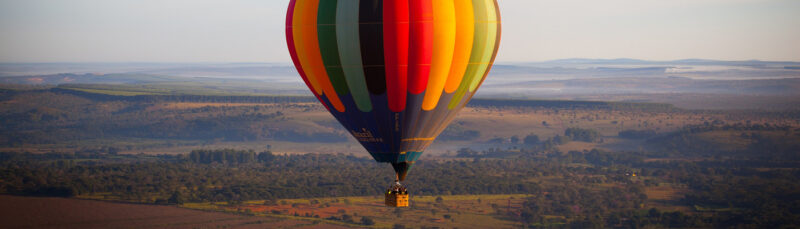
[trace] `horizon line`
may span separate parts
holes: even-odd
[[[518,61],[496,61],[495,64],[501,64],[508,63],[512,64],[529,63],[543,63],[565,61],[627,61],[650,62],[677,62],[694,61],[717,62],[756,62],[789,63],[800,63],[800,60],[763,60],[759,59],[737,60],[712,59],[700,58],[687,58],[667,60],[655,60],[631,58],[589,58],[575,57],[573,58],[565,58],[544,60]],[[257,61],[79,61],[75,62],[67,61],[53,61],[31,62],[8,62],[0,61],[0,64],[270,64],[293,65],[293,62],[279,62]]]

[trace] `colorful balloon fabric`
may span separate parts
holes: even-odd
[[[318,99],[378,162],[392,163],[400,180],[404,179],[407,172],[423,151],[447,126],[472,97],[488,73],[497,54],[501,32],[499,9],[496,0],[291,0],[287,14],[286,27],[287,42],[293,62],[304,81]]]

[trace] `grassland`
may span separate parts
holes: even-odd
[[[180,207],[190,209],[288,219],[353,227],[390,228],[398,224],[403,225],[407,228],[433,227],[448,228],[518,228],[523,226],[520,221],[521,206],[526,199],[533,196],[528,194],[516,194],[512,195],[471,195],[411,196],[411,208],[394,208],[383,206],[383,196],[288,199],[272,201],[256,200],[239,203],[218,202],[188,203],[180,205]],[[656,208],[663,211],[711,211],[716,209],[698,206],[691,208],[676,204],[688,190],[684,187],[664,183],[658,186],[650,186],[644,189],[649,199],[640,209]],[[374,225],[364,225],[359,223],[360,217],[369,217],[375,221]],[[354,219],[349,222],[343,222],[343,216]],[[558,218],[563,216],[551,215],[544,218]],[[601,186],[596,189],[606,189],[614,186]],[[546,179],[537,179],[538,182],[547,182]],[[540,226],[559,226],[557,225],[536,225]],[[638,177],[642,180],[648,177]]]
[[[0,147],[4,151],[65,152],[100,146],[114,147],[127,154],[179,154],[201,147],[211,149],[226,148],[264,150],[268,149],[278,153],[351,153],[361,156],[367,156],[358,143],[346,134],[341,127],[325,109],[311,98],[262,96],[248,97],[252,93],[234,94],[201,87],[176,88],[142,85],[62,85],[54,91],[33,88],[23,92],[10,93],[0,102],[1,114],[14,125],[27,122],[41,127],[27,127],[21,134],[35,134],[38,129],[47,129],[57,136],[72,136],[84,134],[86,128],[98,133],[90,136],[61,140],[45,140],[34,143],[23,141],[12,146]],[[463,109],[451,126],[457,126],[465,131],[477,131],[481,134],[477,138],[461,141],[436,140],[423,157],[441,157],[465,147],[480,150],[499,147],[508,147],[507,140],[514,136],[521,138],[534,133],[542,140],[563,134],[567,128],[574,127],[596,130],[601,134],[601,140],[596,142],[575,142],[557,146],[561,151],[586,150],[596,148],[617,151],[628,151],[646,149],[646,145],[640,140],[619,138],[618,132],[628,130],[652,130],[659,134],[673,132],[686,126],[717,122],[730,123],[767,123],[800,127],[800,123],[793,114],[783,115],[779,112],[715,111],[665,109],[656,103],[653,110],[648,110],[649,104],[640,105],[620,103],[536,101],[513,105],[520,102],[497,102],[499,106],[490,106],[494,100],[481,100],[479,104]],[[114,135],[109,133],[122,129],[142,126],[161,133],[160,126],[169,126],[168,131],[221,133],[216,136],[202,138],[165,135],[161,137],[123,133]],[[288,131],[295,133],[323,133],[343,136],[344,141],[332,142],[296,141],[265,136],[264,133]],[[212,129],[179,130],[186,127],[223,119],[237,120],[255,115],[269,115],[280,111],[282,118],[271,120],[267,119],[223,124]],[[197,95],[186,99],[148,99],[141,101],[124,98],[134,96],[169,96],[176,95]],[[713,141],[735,142],[735,133],[704,133]],[[233,128],[237,129],[234,137],[224,136]],[[256,103],[248,98],[261,98]],[[275,102],[262,102],[263,97]],[[498,138],[507,142],[493,143]],[[96,94],[110,97],[95,98]],[[131,127],[121,126],[120,122]],[[245,96],[232,98],[227,96]],[[85,124],[90,120],[92,125]]]
[[[261,216],[276,217],[357,227],[367,226],[359,223],[360,217],[368,217],[375,220],[375,224],[368,227],[375,228],[390,228],[396,224],[400,224],[410,228],[427,227],[490,228],[510,228],[522,226],[513,219],[502,216],[496,211],[518,211],[520,205],[528,195],[463,195],[443,196],[417,196],[411,195],[411,201],[413,206],[409,208],[394,208],[383,206],[383,196],[359,197],[347,197],[304,199],[286,199],[274,201],[249,201],[239,204],[232,204],[225,202],[201,203],[189,203],[181,205],[182,208],[233,213],[244,213]],[[351,223],[341,221],[342,215],[350,215],[355,220]],[[435,200],[440,197],[440,202]]]
[[[248,100],[248,94],[228,94],[205,91],[201,88],[187,88],[179,90],[122,86],[66,86],[60,89],[81,92],[75,93],[38,89],[0,94],[0,115],[5,118],[5,137],[15,140],[21,135],[37,133],[43,136],[68,136],[73,138],[30,142],[22,139],[20,144],[3,146],[0,151],[35,152],[52,152],[109,151],[114,147],[114,156],[121,154],[184,154],[197,148],[208,149],[269,150],[279,155],[315,153],[330,154],[342,153],[365,157],[369,155],[339,125],[323,107],[307,98],[277,102],[256,102]],[[670,163],[719,162],[736,157],[728,154],[753,148],[760,136],[782,142],[800,142],[800,121],[796,112],[709,111],[705,110],[658,109],[653,110],[612,107],[564,107],[564,103],[551,106],[492,106],[486,104],[466,107],[452,124],[464,130],[478,131],[480,135],[472,139],[456,141],[436,141],[423,156],[423,160],[450,161],[472,161],[480,158],[458,157],[455,152],[467,146],[476,150],[499,149],[522,154],[523,142],[512,143],[511,138],[534,134],[543,140],[566,134],[565,129],[575,127],[597,131],[601,137],[595,142],[570,141],[533,157],[552,157],[554,161],[571,150],[586,153],[593,149],[642,152],[664,150],[646,140],[620,137],[618,132],[628,130],[650,130],[660,137],[678,133],[680,138],[692,140],[686,144],[699,147],[666,150],[685,153],[662,158],[642,157],[642,163]],[[439,202],[436,196],[417,196],[412,194],[412,207],[403,209],[388,208],[382,205],[382,196],[263,200],[240,202],[181,203],[180,208],[208,211],[203,214],[231,213],[192,219],[203,224],[221,227],[283,227],[292,228],[315,227],[366,227],[359,221],[366,216],[374,221],[373,228],[387,228],[400,224],[413,228],[438,226],[465,228],[520,227],[521,203],[533,195],[442,195]],[[564,159],[564,164],[557,166],[567,172],[556,176],[542,174],[529,178],[524,182],[551,187],[567,183],[592,191],[606,191],[631,183],[643,186],[647,201],[632,211],[640,212],[650,208],[666,211],[692,212],[700,214],[735,211],[730,207],[711,204],[686,205],[686,195],[694,191],[676,177],[692,177],[684,171],[666,175],[628,177],[620,175],[573,174],[569,171],[603,168],[605,172],[620,169],[617,165],[606,166],[596,161],[571,162]],[[335,142],[301,141],[265,135],[287,131],[294,133],[331,133],[346,136],[346,140]],[[747,122],[748,127],[759,125],[781,126],[787,129],[751,130],[718,129],[685,133],[686,126],[720,126]],[[52,221],[58,224],[98,227],[121,225],[133,219],[121,218],[113,222],[81,221]],[[144,215],[142,226],[171,227],[197,226],[189,222],[177,221],[175,225],[148,220],[156,216]],[[83,199],[111,201],[123,201],[116,195],[100,192],[76,196]],[[157,97],[177,94],[196,93],[200,97],[170,99],[136,100],[127,97],[151,96]],[[139,199],[143,202],[152,203],[170,198],[168,191]],[[696,154],[693,150],[711,153],[710,147],[721,153],[713,156]],[[133,129],[140,126],[152,128],[115,134],[120,129]],[[754,171],[775,172],[782,168],[766,167]],[[718,181],[726,177],[713,174],[703,176]],[[184,186],[174,190],[180,192],[192,192]],[[544,219],[564,217],[560,215],[545,215]],[[40,221],[42,218],[28,217],[24,221]],[[94,159],[74,159],[80,164]],[[76,136],[87,131],[100,134]],[[180,135],[187,133],[210,133],[206,135]],[[109,96],[99,99],[85,94]],[[544,221],[537,226],[554,226]],[[598,183],[580,183],[593,180],[602,180]],[[50,225],[33,224],[33,228]],[[98,212],[99,217],[111,217]],[[43,216],[58,214],[51,211]],[[225,96],[244,96],[231,99]]]

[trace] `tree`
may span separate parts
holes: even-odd
[[[259,162],[269,162],[274,160],[276,156],[269,151],[264,151],[266,152],[260,152],[257,157]]]
[[[353,222],[353,218],[352,216],[347,214],[343,214],[341,218],[342,218],[342,221],[347,222]]]
[[[652,218],[657,218],[661,216],[661,214],[659,210],[655,208],[651,208],[648,212],[648,216]]]
[[[523,139],[524,144],[529,145],[534,145],[539,143],[540,141],[539,137],[535,134],[532,133],[528,135]]]
[[[591,142],[595,142],[600,136],[600,134],[595,130],[590,129],[574,128],[567,128],[564,134],[571,139],[577,141]]]
[[[557,135],[553,137],[553,142],[559,145],[561,145],[569,143],[571,139],[569,138],[570,137]]]
[[[361,218],[361,224],[369,226],[374,225],[375,223],[373,219],[369,217],[365,216]]]
[[[184,203],[184,199],[180,192],[176,191],[172,193],[172,194],[168,200],[168,203],[171,204],[182,204]]]

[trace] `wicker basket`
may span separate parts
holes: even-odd
[[[385,203],[387,206],[396,207],[408,207],[409,205],[409,195],[406,191],[406,193],[394,192],[387,192],[385,195]]]

